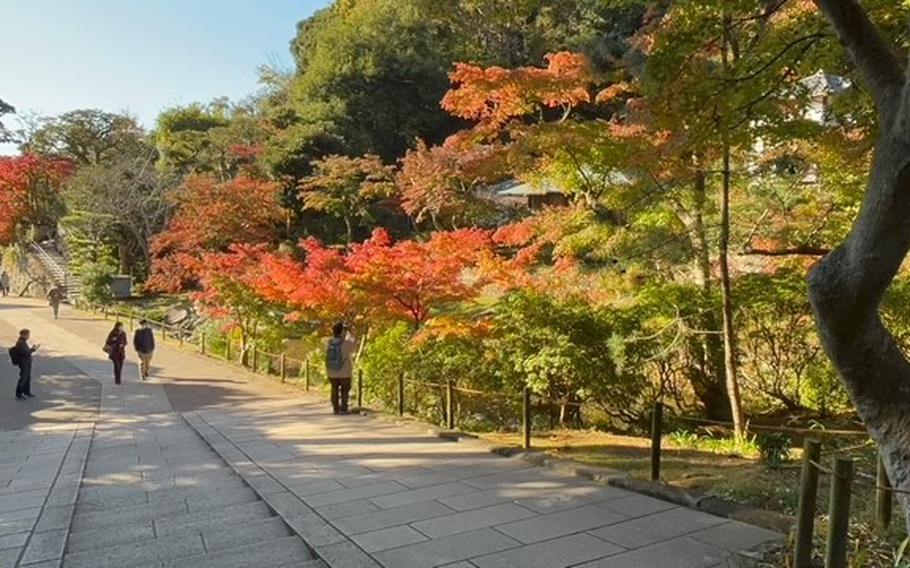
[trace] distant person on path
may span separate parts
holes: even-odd
[[[62,288],[58,286],[54,286],[48,293],[47,297],[49,305],[51,306],[54,315],[54,319],[58,319],[58,314],[60,305],[64,298],[64,293]]]
[[[348,410],[349,393],[351,388],[353,369],[352,357],[356,347],[355,340],[344,323],[337,323],[333,328],[333,337],[328,340],[326,350],[326,370],[331,386],[331,401],[334,414],[346,414]]]
[[[40,345],[29,346],[28,341],[30,337],[30,330],[26,329],[22,329],[19,333],[19,337],[14,347],[9,350],[10,357],[13,364],[19,367],[19,378],[16,388],[16,399],[21,400],[33,397],[30,389],[32,358],[33,353],[39,349]]]
[[[139,326],[134,333],[133,344],[134,348],[137,353],[140,360],[140,376],[141,380],[146,380],[149,376],[151,360],[155,349],[155,342],[153,330],[149,326],[147,321],[143,319],[139,321]]]
[[[10,278],[5,269],[0,274],[0,292],[2,292],[2,296],[6,297],[10,291]]]
[[[126,334],[123,330],[123,323],[117,322],[109,334],[105,343],[104,350],[108,355],[114,366],[114,372],[115,384],[120,385],[122,376],[122,370],[126,355],[125,350],[128,342]]]

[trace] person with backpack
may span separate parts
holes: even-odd
[[[54,319],[58,319],[59,308],[65,296],[64,290],[60,286],[55,286],[47,293],[47,299],[49,304],[53,311]]]
[[[30,389],[32,361],[33,353],[39,349],[40,345],[29,346],[28,341],[30,337],[30,330],[26,329],[22,329],[19,333],[19,337],[15,345],[9,349],[9,353],[12,364],[19,367],[19,378],[16,388],[16,400],[23,400],[34,396]]]
[[[356,348],[355,340],[344,323],[337,323],[333,328],[333,337],[328,340],[326,350],[326,371],[331,387],[331,401],[334,414],[347,414],[349,395],[351,388],[353,369],[353,363],[352,358]]]
[[[125,349],[128,343],[126,334],[123,330],[123,324],[117,321],[108,336],[103,349],[108,355],[109,359],[113,362],[115,383],[120,386],[122,377],[122,370],[126,355]]]
[[[147,321],[143,319],[139,321],[139,326],[134,333],[133,344],[135,350],[140,360],[140,379],[144,380],[148,379],[150,371],[150,364],[155,348],[155,342],[153,330],[149,326]]]

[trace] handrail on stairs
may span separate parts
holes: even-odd
[[[57,280],[57,284],[66,287],[69,285],[69,278],[68,274],[47,252],[41,245],[32,241],[30,243],[30,247],[38,256],[42,263],[48,270],[52,272],[52,276]]]

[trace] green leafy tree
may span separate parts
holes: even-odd
[[[145,134],[134,118],[127,115],[106,112],[95,109],[84,109],[69,112],[58,116],[40,119],[36,130],[22,146],[23,151],[42,155],[62,157],[78,166],[97,165],[130,153],[141,150]]]
[[[345,230],[344,234],[346,243],[351,244],[354,238],[355,228],[370,223],[373,219],[377,207],[383,204],[387,205],[395,192],[393,169],[383,165],[377,156],[350,158],[336,155],[326,157],[315,162],[313,174],[303,179],[300,185],[302,202],[305,209],[316,211],[338,218],[343,222]]]

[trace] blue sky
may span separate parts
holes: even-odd
[[[172,105],[209,100],[219,96],[240,98],[257,90],[257,66],[277,61],[289,68],[293,67],[287,44],[294,36],[296,23],[327,4],[330,0],[0,0],[0,98],[15,106],[19,112],[32,111],[45,116],[80,108],[98,108],[109,111],[129,111],[150,127],[159,111]]]

